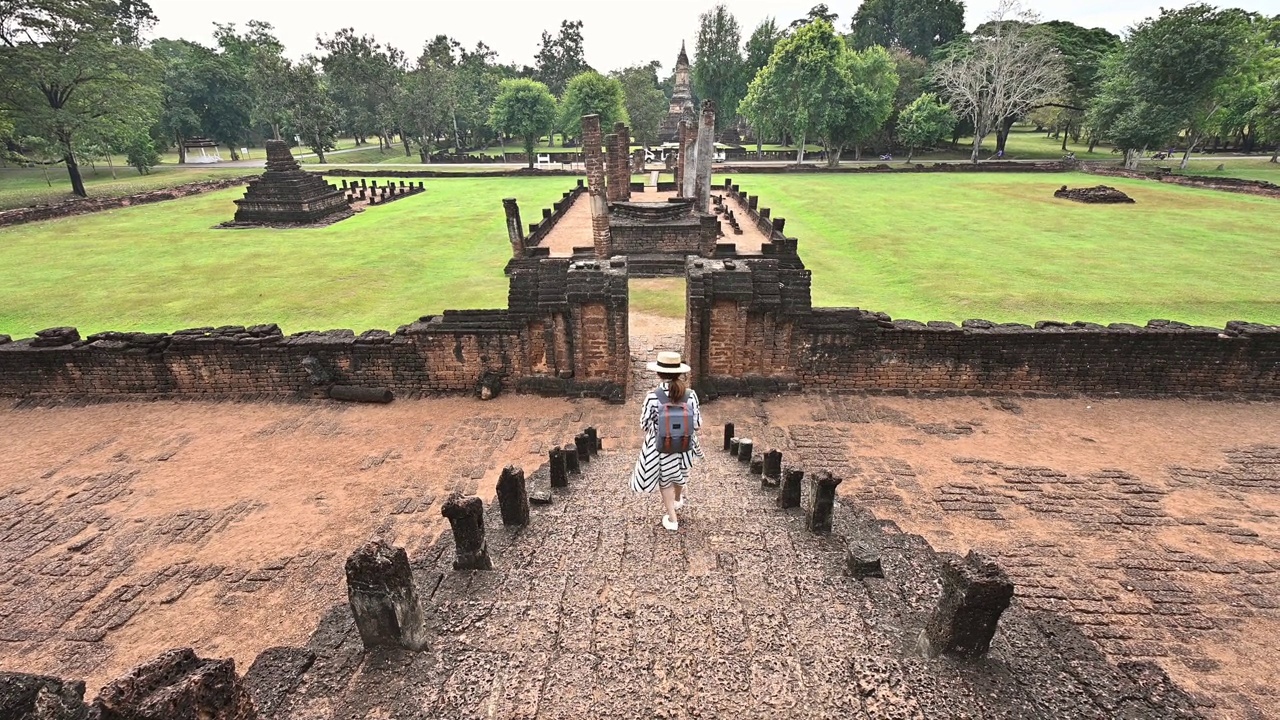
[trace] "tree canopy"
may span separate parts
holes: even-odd
[[[699,29],[695,44],[695,55],[692,67],[692,76],[695,94],[700,98],[714,101],[717,109],[716,120],[717,130],[733,123],[748,79],[744,75],[744,62],[741,50],[741,34],[738,22],[722,2],[700,16]]]
[[[964,34],[964,4],[956,0],[864,0],[852,18],[850,38],[856,48],[863,49],[876,45],[901,47],[918,56],[928,57],[935,47],[950,43]]]
[[[612,74],[621,82],[624,94],[626,112],[630,120],[631,134],[637,141],[646,146],[656,142],[661,123],[665,119],[668,108],[668,99],[659,87],[657,73],[658,62],[654,61],[647,64],[628,67]]]
[[[534,167],[534,149],[539,136],[550,132],[556,119],[556,101],[545,84],[528,79],[509,79],[501,82],[498,93],[490,111],[490,124],[500,132],[521,138],[528,158],[528,167]]]
[[[584,59],[582,21],[570,21],[566,20],[561,23],[560,32],[554,38],[549,32],[543,31],[539,50],[535,57],[534,77],[545,84],[557,97],[564,94],[571,79],[591,69]]]
[[[593,71],[587,71],[571,79],[560,103],[560,112],[557,125],[567,136],[581,137],[581,116],[591,114],[599,115],[602,128],[608,128],[618,121],[627,122],[628,118],[625,103],[625,94],[621,83],[618,79],[605,77]]]

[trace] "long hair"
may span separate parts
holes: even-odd
[[[679,402],[684,399],[685,391],[685,387],[684,383],[681,379],[683,375],[671,373],[659,373],[659,379],[669,382],[668,396],[672,402]]]

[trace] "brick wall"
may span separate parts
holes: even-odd
[[[621,401],[627,377],[627,272],[625,260],[578,262],[557,259],[516,262],[509,268],[510,290],[507,310],[455,311],[424,317],[393,332],[373,330],[357,335],[349,329],[284,335],[276,325],[192,329],[169,333],[102,333],[81,339],[71,328],[16,342],[0,335],[0,396],[53,395],[123,396],[136,395],[219,396],[251,394],[288,395],[323,393],[331,383],[389,388],[396,392],[470,392],[487,373],[502,375],[506,386],[543,393],[597,395]]]
[[[810,306],[809,271],[772,260],[688,260],[688,308],[686,351],[698,385],[709,395],[778,390],[964,392],[1045,394],[1206,395],[1225,393],[1280,395],[1280,327],[1230,322],[1226,328],[1202,328],[1158,319],[1145,326],[1044,322],[1032,326],[972,320],[964,323],[895,321],[884,314],[854,309],[815,309]]]

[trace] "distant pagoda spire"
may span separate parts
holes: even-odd
[[[659,143],[678,142],[678,124],[682,119],[694,122],[696,113],[691,88],[691,71],[684,40],[676,62],[673,92],[670,102],[669,111],[660,128],[658,135]]]

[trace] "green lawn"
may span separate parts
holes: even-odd
[[[107,330],[169,331],[192,326],[278,322],[286,332],[331,328],[390,329],[444,309],[505,308],[508,286],[502,270],[510,256],[501,198],[519,197],[525,218],[534,218],[573,184],[571,178],[557,178],[428,180],[426,193],[372,209],[327,228],[290,230],[227,230],[212,227],[232,217],[240,190],[228,190],[162,203],[0,229],[0,333],[19,337],[53,325],[76,325],[84,334]]]
[[[739,178],[741,186],[787,220],[786,233],[799,238],[800,255],[812,271],[815,306],[855,306],[922,321],[978,319],[1027,323],[1045,319],[1143,323],[1156,317],[1217,326],[1235,318],[1280,325],[1280,200],[1089,175],[928,175],[755,175]],[[1053,199],[1052,193],[1059,185],[1095,185],[1101,182],[1121,188],[1138,202],[1132,206],[1090,206]]]
[[[813,276],[815,306],[857,306],[917,320],[985,319],[1028,323],[1043,319],[1142,323],[1156,317],[1217,326],[1234,319],[1280,324],[1280,202],[1272,199],[1088,175],[813,175],[743,175],[738,182],[786,221]],[[37,329],[69,323],[88,333],[110,329],[162,331],[194,326],[278,322],[286,330],[391,328],[442,309],[505,307],[507,283],[501,269],[509,256],[500,199],[518,197],[527,221],[573,185],[572,177],[427,179],[427,193],[370,210],[328,228],[292,230],[214,230],[213,226],[232,217],[237,189],[175,201],[0,229],[0,333],[27,337]],[[1059,184],[1092,185],[1101,182],[1122,188],[1139,202],[1130,206],[1086,206],[1051,198]],[[684,312],[680,281],[658,281],[633,287],[634,308],[676,318]]]
[[[223,168],[203,166],[176,167],[162,166],[153,169],[150,175],[140,175],[132,168],[117,168],[118,179],[113,180],[109,171],[103,166],[95,176],[86,166],[83,175],[89,197],[115,197],[205,180],[251,175],[262,170],[250,168]],[[40,169],[21,168],[0,169],[0,210],[61,201],[73,198],[65,168],[58,166],[49,170],[49,185]]]
[[[1240,159],[1225,156],[1221,158],[1199,159],[1193,157],[1185,174],[1198,175],[1232,177],[1270,182],[1280,185],[1280,164],[1268,162],[1264,159]],[[1143,169],[1150,169],[1156,167],[1170,167],[1176,172],[1180,172],[1179,167],[1180,158],[1175,158],[1171,161],[1143,162]],[[1223,170],[1217,170],[1219,165],[1223,165]]]

